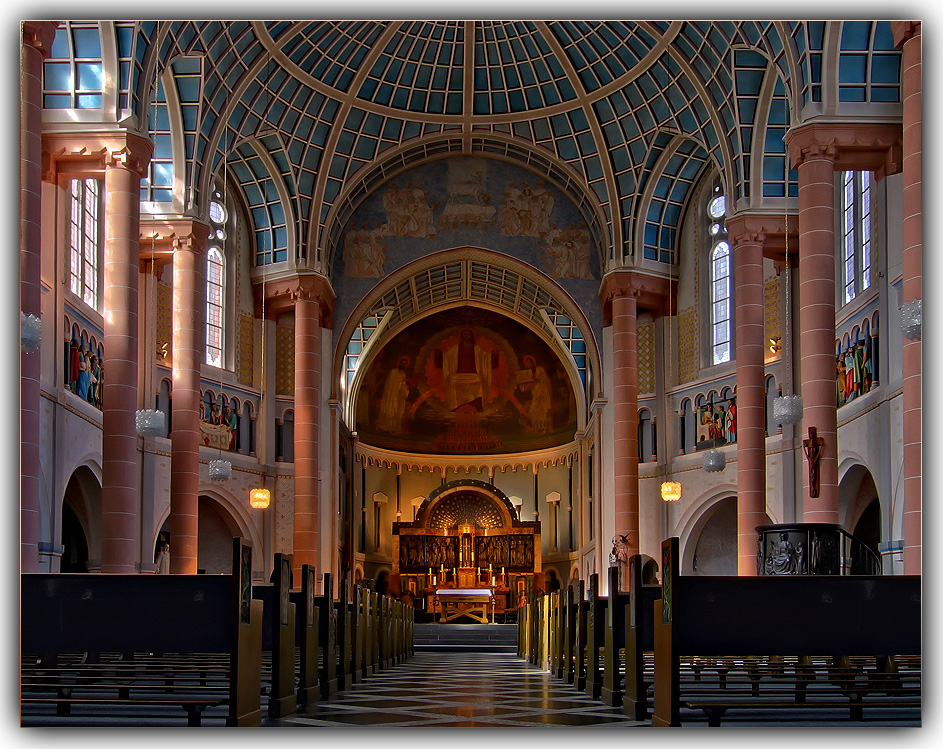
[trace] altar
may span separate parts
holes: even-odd
[[[465,589],[457,588],[440,588],[435,591],[435,597],[440,614],[439,623],[446,623],[463,616],[467,616],[481,623],[488,624],[488,607],[494,605],[494,597],[491,590],[487,588],[469,588]]]

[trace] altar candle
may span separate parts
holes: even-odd
[[[480,567],[481,566],[477,567],[477,575],[480,576]]]
[[[505,569],[503,566],[501,569],[501,574],[504,575],[505,573]]]
[[[492,575],[491,582],[492,587],[494,587],[496,583],[495,577],[493,576]]]
[[[433,576],[433,586],[436,586],[437,584],[437,577],[435,576]]]

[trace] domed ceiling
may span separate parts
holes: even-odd
[[[223,169],[223,158],[252,215],[258,263],[311,269],[331,276],[351,215],[374,190],[412,167],[457,154],[515,162],[567,194],[579,210],[607,267],[676,262],[676,235],[692,186],[709,164],[718,169],[734,209],[782,210],[782,198],[796,195],[795,173],[790,171],[782,137],[793,122],[824,114],[840,117],[866,101],[875,115],[900,116],[900,65],[889,22],[859,21],[257,21],[101,22],[102,49],[116,50],[114,64],[102,58],[101,87],[108,87],[104,70],[114,70],[122,108],[127,104],[142,129],[156,130],[158,147],[143,197],[161,203],[174,191],[174,213],[192,204],[202,211]],[[58,41],[47,65],[46,108],[70,99],[48,82],[90,75],[97,49]],[[825,58],[838,57],[838,79],[822,79]],[[77,106],[102,107],[103,95],[80,95]],[[100,24],[69,22],[75,35]],[[162,85],[155,104],[151,91],[158,76]],[[60,113],[64,128],[71,122],[68,111]],[[104,43],[106,25],[114,38]]]

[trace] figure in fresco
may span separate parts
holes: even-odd
[[[487,232],[488,226],[493,222],[496,210],[490,203],[491,196],[486,193],[484,188],[485,176],[485,164],[479,160],[448,160],[448,199],[437,226],[447,231],[456,229],[460,226],[469,227],[479,227]]]
[[[387,222],[382,228],[385,236],[432,237],[437,235],[433,220],[433,207],[428,204],[428,195],[421,184],[415,187],[410,181],[405,188],[400,188],[393,184],[383,194],[383,205],[386,212]]]
[[[382,239],[382,232],[379,228],[375,229],[369,229],[367,224],[363,224],[362,229],[356,229],[352,226],[345,236],[344,245],[344,276],[355,278],[381,278],[384,274],[384,266],[387,261],[387,249]]]
[[[839,406],[845,404],[845,390],[846,376],[844,358],[840,353],[837,358],[836,388],[837,392],[837,402]]]
[[[200,410],[200,427],[201,437],[204,445],[223,450],[230,450],[233,437],[230,427],[224,418],[223,412],[218,403],[213,402],[210,408],[210,414],[206,414],[205,404],[201,403]]]
[[[237,417],[235,413],[231,407],[228,405],[224,407],[223,418],[223,423],[229,431],[229,443],[228,448],[230,451],[234,451],[236,447]]]
[[[590,267],[590,256],[591,248],[589,234],[584,226],[577,228],[571,223],[567,229],[558,228],[555,224],[551,224],[551,229],[546,238],[545,242],[541,245],[545,253],[544,262],[551,276],[555,278],[592,278]]]
[[[544,434],[551,430],[552,392],[552,384],[545,368],[537,363],[533,355],[524,355],[523,360],[524,369],[518,372],[518,387],[525,392],[530,391],[531,398],[527,411],[530,428],[534,433]]]
[[[70,342],[69,361],[69,367],[68,386],[73,393],[77,393],[79,368],[79,345],[76,339],[72,338]]]
[[[492,381],[492,372],[495,366],[497,353],[493,354],[477,343],[475,333],[471,328],[463,328],[460,333],[458,342],[442,352],[442,373],[445,392],[447,409],[453,411],[465,405],[479,412],[483,410],[491,391]]]
[[[83,345],[79,348],[78,365],[78,374],[75,392],[80,398],[87,401],[89,396],[89,390],[91,382],[90,367],[88,356],[85,346]]]
[[[730,400],[727,412],[725,428],[725,435],[727,443],[732,443],[737,441],[737,414],[736,401]]]
[[[410,364],[410,358],[406,356],[400,356],[397,366],[388,373],[385,383],[376,424],[376,429],[392,434],[400,434],[403,430],[403,417],[406,410],[407,401],[410,389],[407,370]]]
[[[855,397],[857,384],[856,381],[856,374],[854,354],[850,345],[844,355],[845,374],[846,378],[845,389],[845,401],[849,401]]]
[[[504,194],[504,200],[498,215],[498,220],[503,236],[525,236],[538,237],[545,236],[550,230],[550,216],[553,206],[553,197],[546,189],[540,188],[534,189],[525,182],[519,187],[514,183],[510,183]]]
[[[90,374],[90,387],[88,401],[101,410],[101,383],[102,371],[99,357],[91,355]]]

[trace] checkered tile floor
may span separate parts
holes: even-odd
[[[470,727],[635,726],[648,725],[629,720],[619,707],[610,707],[519,658],[516,654],[444,652],[417,652],[403,663],[373,675],[351,688],[268,725],[348,727],[386,726],[429,726]]]

